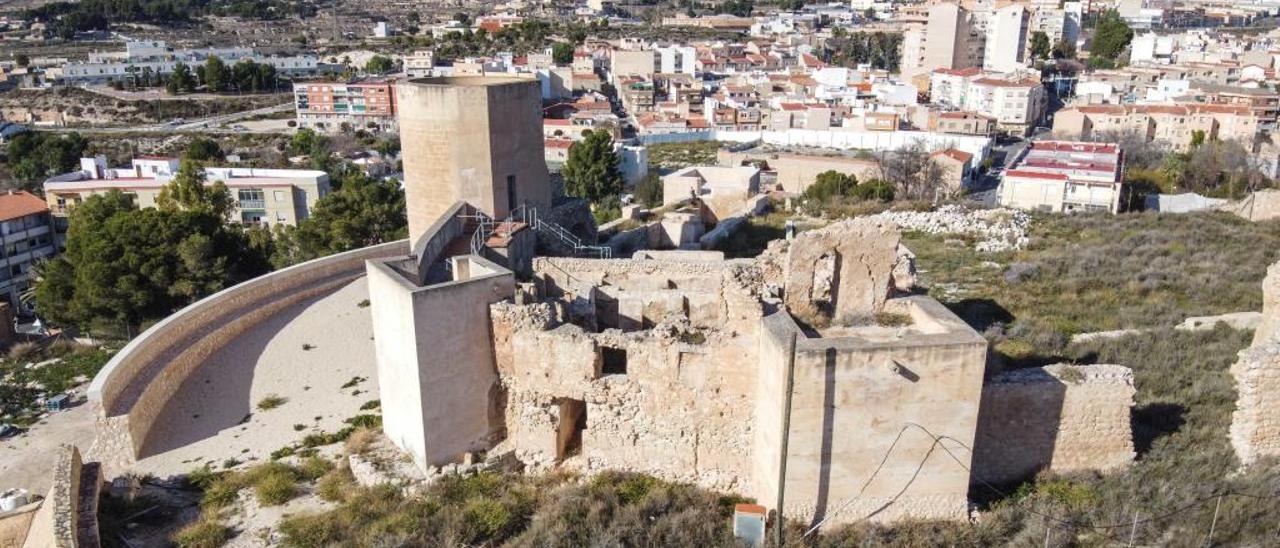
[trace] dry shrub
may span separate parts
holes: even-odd
[[[223,546],[230,537],[230,529],[225,525],[209,519],[202,519],[183,528],[176,533],[172,540],[180,548],[217,548]]]
[[[345,449],[347,454],[364,455],[376,441],[381,434],[377,431],[366,428],[359,428],[350,434],[345,443]]]
[[[11,346],[8,351],[7,355],[10,360],[18,361],[26,359],[35,355],[39,349],[39,345],[34,342],[19,342]]]

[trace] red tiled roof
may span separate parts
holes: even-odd
[[[973,154],[952,148],[948,148],[934,153],[930,156],[945,156],[964,163],[968,163],[973,158]]]
[[[34,195],[24,191],[15,191],[0,195],[0,221],[5,221],[15,219],[34,214],[47,213],[49,209],[45,201]]]
[[[981,69],[977,67],[969,67],[971,68],[959,69],[953,69],[939,68],[934,70],[933,72],[939,74],[943,74],[955,76],[975,76],[981,73]]]

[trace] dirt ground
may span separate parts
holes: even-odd
[[[273,452],[312,433],[340,431],[345,420],[360,413],[360,405],[378,398],[370,309],[358,305],[368,298],[364,277],[328,295],[301,303],[274,316],[212,355],[196,374],[189,378],[165,409],[144,448],[145,457],[136,466],[134,471],[162,477],[185,473],[208,462],[215,471],[229,461],[262,462]],[[284,404],[269,410],[258,409],[258,404],[270,395],[284,398]]]
[[[88,405],[83,404],[83,394],[87,384],[73,390],[82,403],[70,409],[48,415],[28,430],[14,437],[0,440],[0,491],[12,488],[21,488],[43,495],[50,489],[54,450],[61,444],[72,444],[80,448],[82,454],[88,450],[92,443],[95,431],[94,417]]]

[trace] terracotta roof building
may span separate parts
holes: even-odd
[[[30,286],[29,271],[37,260],[56,254],[53,221],[48,207],[44,200],[24,191],[11,191],[0,195],[0,256],[0,292],[16,310],[25,309],[18,296]]]

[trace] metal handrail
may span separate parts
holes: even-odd
[[[514,208],[502,222],[507,223],[519,222],[527,225],[536,231],[548,233],[556,238],[566,245],[572,248],[574,254],[591,254],[603,259],[612,258],[612,249],[607,246],[588,245],[570,231],[555,223],[541,219],[537,208],[525,203]],[[479,225],[472,238],[471,247],[473,253],[479,255],[489,237],[499,223],[492,218],[477,210],[475,215],[463,215],[459,217],[476,219]]]

